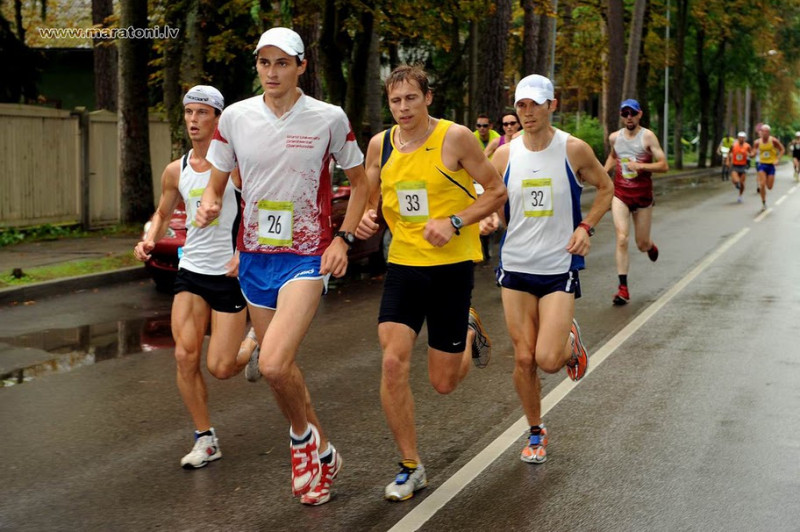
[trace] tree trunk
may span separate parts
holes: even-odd
[[[337,6],[335,0],[326,0],[322,27],[319,44],[319,60],[329,99],[334,104],[344,106],[346,97],[347,83],[343,71],[343,66],[347,66],[347,60],[339,45],[339,32],[343,31],[341,21],[345,16]]]
[[[479,89],[478,60],[478,22],[473,20],[470,24],[469,37],[469,50],[468,59],[469,63],[468,72],[468,96],[469,104],[467,120],[468,127],[472,127],[475,121],[477,116],[481,111],[478,110],[478,101],[477,93]]]
[[[511,0],[496,0],[496,8],[494,13],[483,25],[484,31],[481,35],[484,44],[479,52],[479,64],[483,66],[480,70],[479,92],[477,98],[479,112],[486,112],[494,123],[498,120],[505,107],[504,86],[505,79],[504,70],[511,13]]]
[[[352,62],[350,66],[347,85],[347,97],[345,109],[357,138],[358,143],[362,146],[366,146],[369,139],[365,137],[363,124],[366,111],[365,105],[368,80],[368,65],[374,25],[374,16],[370,10],[364,10],[360,18],[361,26],[360,30],[356,35],[352,56]]]
[[[299,85],[305,94],[318,99],[322,99],[322,87],[320,81],[319,45],[320,33],[319,29],[320,21],[319,13],[311,15],[311,14],[299,17],[300,23],[294,28],[301,37],[305,46],[305,58],[307,62],[306,70],[299,80]]]
[[[624,80],[624,59],[623,55],[624,45],[624,9],[622,0],[607,0],[607,14],[606,18],[608,41],[608,65],[604,105],[605,111],[604,129],[605,135],[606,152],[608,152],[608,135],[618,129],[619,123],[618,107],[621,101],[622,87]]]
[[[185,131],[182,100],[183,90],[180,79],[181,73],[181,59],[183,55],[184,32],[186,28],[186,14],[187,4],[186,0],[182,0],[167,6],[165,12],[165,25],[180,29],[180,38],[167,40],[164,47],[164,75],[162,88],[164,105],[170,127],[170,133],[173,159],[177,158],[188,149],[188,141]]]
[[[121,185],[121,215],[123,223],[144,223],[154,210],[152,177],[149,147],[148,99],[148,59],[151,41],[143,39],[119,39],[119,92],[118,103],[119,174]],[[120,27],[146,28],[148,24],[147,0],[121,0]]]
[[[705,168],[707,165],[707,155],[709,140],[709,133],[711,118],[710,114],[711,88],[709,74],[706,70],[704,60],[705,34],[704,30],[701,25],[696,31],[696,71],[699,94],[700,108],[700,118],[699,123],[700,129],[697,147],[698,153],[698,160],[697,164],[698,168]]]
[[[538,16],[537,42],[536,49],[535,64],[533,73],[539,74],[545,76],[549,76],[550,55],[552,34],[552,27],[554,20],[548,14],[547,10],[542,8]]]
[[[202,29],[203,17],[200,0],[188,0],[186,8],[186,27],[183,46],[183,55],[181,65],[181,80],[189,87],[202,83],[204,77],[205,35]]]
[[[94,39],[93,47],[95,108],[108,110],[113,112],[117,112],[117,50],[114,40],[106,39]],[[92,21],[94,25],[105,28],[109,26],[107,20],[113,13],[113,0],[92,0]],[[172,39],[177,42],[181,39]]]
[[[369,57],[367,65],[367,87],[366,100],[368,111],[368,115],[369,131],[371,135],[378,134],[383,128],[383,86],[381,78],[380,65],[381,54],[380,49],[380,38],[376,26],[374,26],[370,46]]]
[[[688,0],[677,0],[675,48],[675,63],[670,91],[673,103],[675,119],[673,124],[674,142],[673,154],[674,158],[674,167],[679,170],[683,169],[683,147],[682,143],[684,86],[685,60],[684,56],[688,19]]]
[[[638,98],[637,83],[637,75],[639,64],[639,57],[643,32],[644,18],[647,0],[635,0],[634,11],[629,38],[623,86],[622,99],[634,98]]]
[[[22,0],[14,0],[14,15],[17,33],[17,36],[20,42],[25,43],[25,28],[23,23],[22,8]]]
[[[535,72],[536,59],[537,55],[537,16],[535,12],[535,5],[534,0],[521,0],[521,6],[524,12],[524,16],[523,39],[522,44],[523,48],[522,55],[522,76],[531,74]]]

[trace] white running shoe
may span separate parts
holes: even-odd
[[[392,501],[401,501],[409,499],[413,496],[415,492],[427,486],[427,479],[423,465],[410,460],[404,460],[399,463],[401,470],[396,476],[394,481],[385,487],[385,499]]]
[[[198,436],[195,431],[195,443],[192,450],[181,459],[181,466],[185,469],[194,469],[203,467],[210,462],[218,459],[222,456],[214,428],[210,428],[211,435]]]
[[[251,354],[244,371],[246,380],[250,382],[257,382],[262,376],[259,369],[259,359],[260,347],[254,330],[252,327],[247,334],[247,338],[249,338],[255,342],[256,346]]]

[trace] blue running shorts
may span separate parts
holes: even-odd
[[[254,306],[276,310],[279,291],[288,283],[297,280],[323,280],[323,294],[327,292],[327,287],[330,274],[322,275],[320,271],[321,263],[321,256],[310,256],[287,253],[280,253],[276,254],[241,252],[239,267],[239,283],[243,294],[248,303]]]

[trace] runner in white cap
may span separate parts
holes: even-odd
[[[584,268],[584,256],[588,254],[594,229],[611,204],[613,185],[588,143],[551,126],[551,118],[558,105],[551,80],[543,76],[531,74],[520,81],[515,90],[515,105],[524,133],[497,149],[491,162],[503,176],[508,192],[508,200],[500,214],[507,229],[501,243],[497,280],[502,289],[502,299],[506,322],[514,348],[515,363],[513,380],[530,428],[530,433],[520,456],[522,461],[536,464],[545,462],[548,434],[541,417],[541,388],[538,369],[553,374],[565,367],[570,379],[577,381],[583,377],[589,361],[574,314],[575,299],[581,295],[578,271]],[[595,197],[587,216],[581,216],[580,199],[584,182],[596,187]]]
[[[210,422],[207,391],[200,367],[203,341],[210,320],[212,330],[207,355],[209,373],[220,379],[228,379],[245,368],[255,344],[251,341],[239,348],[246,323],[245,303],[236,276],[238,261],[234,254],[234,239],[238,215],[236,194],[232,182],[226,184],[222,202],[227,206],[225,214],[212,226],[200,229],[193,222],[198,203],[211,175],[211,166],[205,157],[225,102],[222,95],[215,87],[199,85],[190,89],[184,97],[184,120],[193,147],[187,154],[167,165],[162,176],[162,191],[158,206],[146,234],[133,250],[136,258],[143,261],[148,260],[156,242],[165,234],[174,209],[181,200],[185,203],[187,215],[187,232],[175,284],[171,320],[177,366],[177,382],[180,394],[195,424],[195,443],[191,452],[182,458],[181,465],[186,469],[199,468],[222,456],[215,431]]]
[[[338,278],[346,273],[348,247],[353,243],[355,230],[366,203],[368,192],[362,155],[349,122],[342,109],[307,96],[297,87],[299,77],[307,70],[301,36],[288,28],[273,28],[261,35],[256,48],[256,66],[264,94],[232,104],[222,115],[208,155],[214,169],[196,218],[203,227],[225,214],[228,209],[220,198],[229,175],[238,162],[242,177],[243,216],[237,244],[240,255],[239,278],[258,338],[263,341],[258,367],[274,391],[275,398],[290,424],[293,493],[305,504],[318,505],[330,500],[332,483],[343,461],[326,437],[313,408],[303,376],[294,359],[315,314],[331,273]],[[330,224],[332,186],[329,165],[332,156],[344,170],[351,184],[351,196],[341,230],[334,234]]]

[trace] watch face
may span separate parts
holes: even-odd
[[[457,229],[459,229],[463,227],[463,222],[461,218],[455,215],[451,215],[451,222],[453,226]]]

